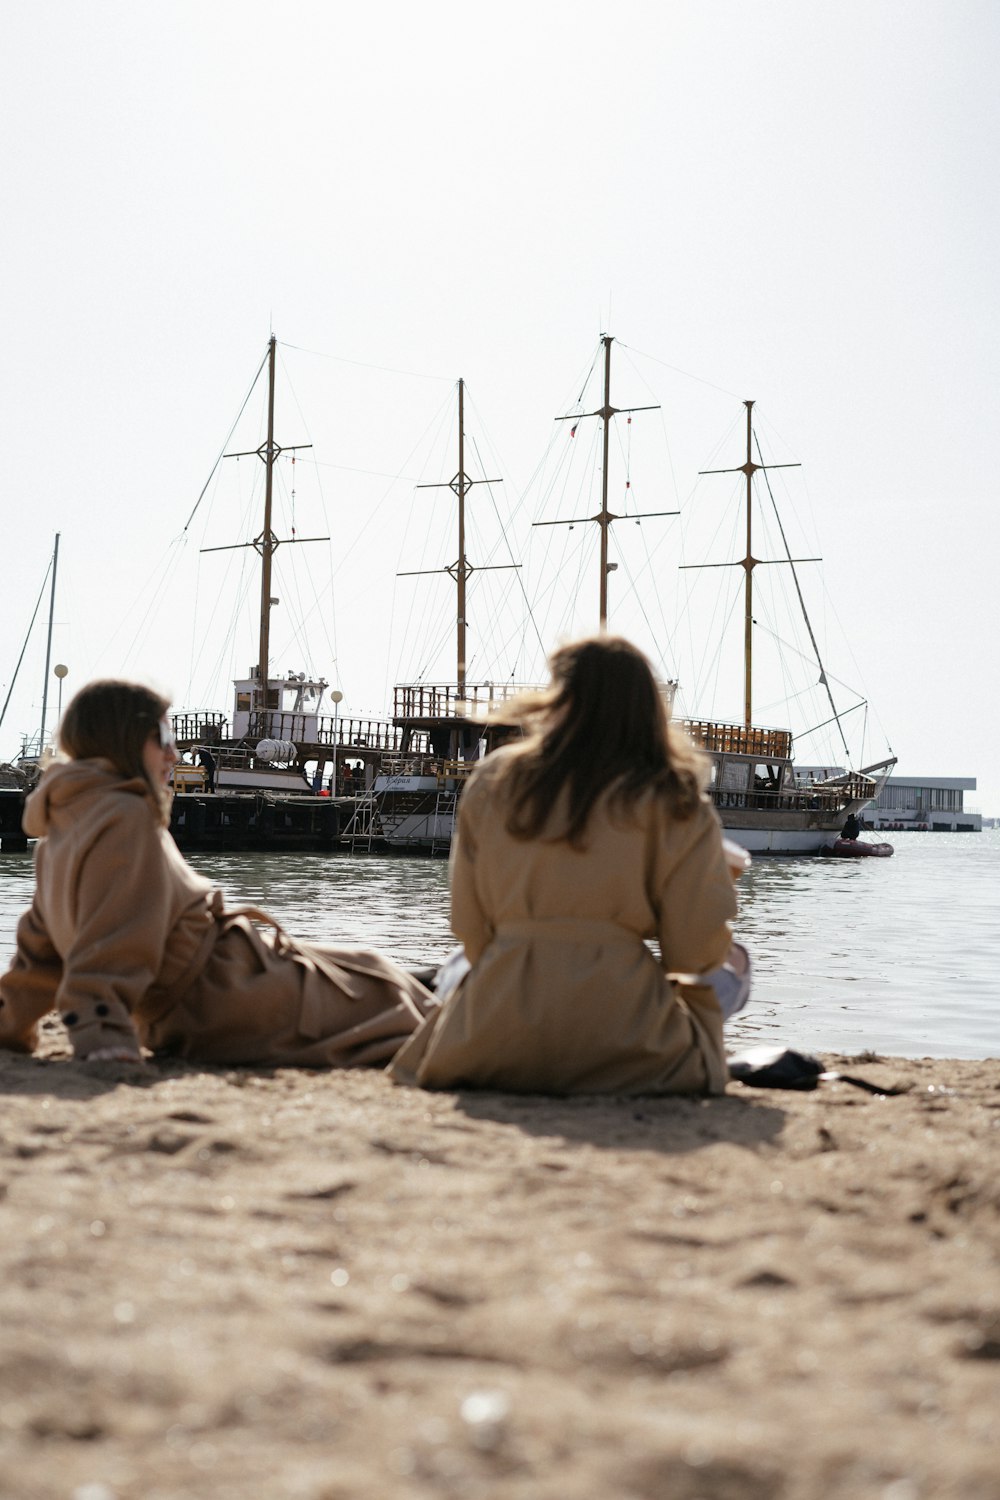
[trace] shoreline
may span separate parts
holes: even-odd
[[[994,1060],[823,1057],[827,1064],[908,1093],[872,1096],[838,1081],[804,1093],[732,1086],[724,1098],[561,1098],[399,1089],[378,1072],[246,1071],[159,1061],[142,1069],[72,1063],[52,1022],[41,1059],[0,1054],[2,1253],[0,1396],[0,1493],[32,1500],[219,1500],[432,1500],[664,1500],[997,1500],[995,1415],[1000,1333],[997,1253],[1000,1248],[1000,1068]]]

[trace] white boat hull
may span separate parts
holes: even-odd
[[[439,811],[437,803],[439,787],[435,777],[411,775],[378,776],[373,787],[377,805],[381,835],[392,847],[447,847],[454,831],[454,813]],[[769,818],[766,812],[742,812],[743,826],[734,826],[723,817],[724,835],[751,853],[802,855],[815,853],[839,835],[844,815],[832,819],[817,819],[815,814],[789,812]]]
[[[390,813],[383,811],[380,816],[383,837],[390,845],[407,846],[446,846],[450,843],[454,828],[454,816],[440,816],[432,814],[411,814],[395,817]]]
[[[435,775],[401,774],[379,774],[373,783],[372,794],[377,812],[379,834],[392,847],[448,849],[454,829],[453,805],[445,811],[440,806],[441,787]]]
[[[814,854],[838,836],[839,830],[811,830],[793,831],[773,829],[724,829],[726,836],[751,853],[794,854]],[[423,845],[440,846],[450,843],[454,828],[454,816],[412,813],[394,816],[391,810],[383,807],[380,814],[382,835],[390,845],[407,846]]]
[[[725,836],[751,853],[794,854],[806,854],[815,853],[838,836],[840,829],[804,829],[798,830],[767,828],[732,828],[723,824]]]

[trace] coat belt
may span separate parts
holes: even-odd
[[[385,967],[377,957],[362,952],[356,955],[339,951],[335,959],[319,945],[298,940],[288,934],[277,919],[262,909],[249,905],[225,909],[221,891],[215,889],[205,897],[212,921],[208,924],[191,959],[179,976],[165,989],[152,988],[141,1003],[142,1014],[150,1024],[156,1024],[182,999],[204,970],[219,938],[233,927],[240,929],[257,952],[262,970],[273,952],[305,967],[317,970],[351,999],[362,999],[366,989],[356,976],[385,979]],[[274,932],[273,944],[266,944],[253,924],[272,928]]]
[[[583,942],[616,942],[634,945],[643,943],[642,934],[606,919],[590,919],[579,917],[561,917],[557,918],[530,918],[500,923],[495,930],[494,939],[504,939]]]

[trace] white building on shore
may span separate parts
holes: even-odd
[[[866,808],[861,816],[866,827],[879,830],[957,831],[981,831],[982,819],[980,813],[964,809],[964,793],[976,790],[976,778],[909,777],[893,775],[889,777],[877,799]]]

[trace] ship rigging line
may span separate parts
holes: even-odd
[[[725,642],[739,602],[739,590],[734,588],[727,600],[725,589],[720,587],[715,593],[708,628],[701,631],[702,641],[699,656],[694,651],[691,624],[693,615],[692,602],[694,583],[693,579],[688,583],[681,618],[687,621],[689,638],[692,644],[691,655],[692,668],[698,662],[697,671],[693,673],[689,701],[686,689],[682,696],[685,700],[697,705],[711,692],[711,703],[717,702]],[[720,536],[724,515],[730,515],[730,541],[722,550],[727,554],[734,551],[739,518],[735,511],[727,509],[717,522],[712,543]],[[713,649],[708,645],[711,641],[716,642]],[[693,716],[697,716],[697,709],[692,709]],[[682,547],[681,556],[688,555]],[[697,490],[697,483],[691,495]]]
[[[494,666],[502,662],[510,666],[508,681],[513,682],[517,676],[519,663],[523,677],[526,658],[526,638],[530,628],[534,631],[543,659],[546,653],[542,639],[530,602],[521,567],[514,563],[510,537],[514,532],[514,522],[524,506],[526,495],[522,493],[508,512],[506,522],[502,519],[492,485],[488,482],[486,486],[493,511],[499,527],[501,542],[494,543],[486,556],[489,562],[503,544],[514,571],[524,607],[521,615],[504,638],[499,641],[495,629],[490,635]],[[498,473],[509,477],[511,471],[510,466],[503,460],[489,439],[495,461],[493,465]],[[466,385],[466,401],[474,413],[479,427],[488,438],[485,424]],[[486,472],[477,437],[474,432],[469,439],[482,473]],[[510,590],[503,590],[502,597],[505,606],[510,598]],[[504,490],[505,499],[510,491]],[[512,637],[516,638],[512,647]]]
[[[425,674],[430,671],[433,659],[424,654],[424,666],[412,669],[402,667],[403,653],[416,637],[412,624],[416,607],[416,592],[411,590],[409,607],[396,660],[395,682],[412,678],[418,682],[425,681]],[[429,440],[432,450],[441,440],[441,434],[451,409],[450,394],[444,399],[415,442],[401,467],[400,474],[434,426],[436,435]],[[388,650],[386,654],[386,669],[383,684],[383,699],[388,702],[390,694],[390,676],[394,626],[391,624]],[[375,510],[371,511],[352,547],[359,542],[393,488],[391,483],[385,490]],[[394,622],[400,575],[397,571],[393,579],[390,621]],[[411,523],[412,505],[404,528],[400,552],[405,548]],[[425,561],[430,532],[426,526],[423,533],[423,549],[419,560]],[[423,620],[430,622],[433,606],[428,601],[424,606]],[[426,640],[432,626],[428,623],[420,639]],[[350,553],[350,549],[341,562],[341,567]],[[413,660],[412,647],[409,659]]]
[[[225,455],[225,451],[234,432],[252,395],[258,380],[268,360],[267,350],[251,382],[249,389],[224,443],[183,530],[186,533],[222,460]]]
[[[2,725],[17,679],[41,603],[44,596],[52,566],[52,559],[50,555],[49,561],[38,598],[13,675],[5,702],[0,713],[0,725]]]
[[[793,654],[814,667],[820,665],[815,659],[814,655],[806,652],[793,643],[788,641],[759,620],[755,619],[755,629],[767,635],[784,650]],[[848,691],[856,695],[859,701],[863,701],[860,694],[859,690],[850,683],[831,673],[827,673],[829,680]],[[844,710],[844,715],[851,710]]]
[[[356,360],[294,345],[280,341],[280,347],[336,362],[350,365],[355,367],[402,375],[408,377],[453,383],[453,378],[449,376],[442,376],[426,372],[418,372],[391,367],[382,366],[374,363]]]
[[[735,399],[740,399],[735,393],[717,385],[713,382],[670,364],[657,357],[628,345],[621,340],[617,340],[621,347],[629,350],[640,357],[645,358],[687,378]]]
[[[867,706],[867,700],[863,698],[842,713],[844,714],[835,714],[834,717],[814,726],[808,730],[802,731],[797,738],[804,738],[817,732],[821,729],[827,727],[830,723],[839,722],[840,717],[845,717],[849,714],[854,712],[858,709]]]
[[[540,649],[544,652],[544,644],[534,616],[520,569],[515,567],[517,583],[521,592],[528,618],[535,632]],[[493,493],[492,485],[487,484],[486,488],[498,523],[506,550],[512,564],[514,560],[507,529],[502,520]],[[485,472],[476,437],[472,435],[471,444],[481,471]],[[495,547],[488,555],[495,555]]]
[[[820,679],[826,691],[833,714],[833,720],[828,722],[836,721],[838,730],[849,765],[852,757],[840,720],[840,714],[835,703],[802,592],[797,573],[773,493],[760,446],[759,437],[755,431],[754,437],[761,466],[772,507],[788,560],[803,616],[820,671]]]
[[[647,530],[641,524],[643,518],[638,512],[638,500],[635,500],[636,513],[634,517],[628,515],[626,498],[626,510],[621,519],[633,519],[640,528],[642,539],[642,547],[646,560],[644,569],[654,581],[654,598],[662,629],[663,646],[656,645],[660,659],[666,667],[665,652],[669,651],[674,660],[666,673],[676,682],[681,678],[678,663],[673,644],[673,635],[667,624],[661,590],[656,585],[653,570],[654,554],[663,541],[650,550]],[[659,416],[665,442],[674,494],[673,498],[680,513],[676,482],[666,425],[661,406]],[[627,426],[628,448],[626,459],[626,491],[635,499],[631,486],[631,456],[632,420],[629,414]],[[636,585],[641,572],[634,579],[626,567],[626,572],[653,640],[657,640],[656,634],[643,602],[639,597]],[[631,357],[627,354],[627,362],[652,397],[656,394]],[[616,423],[616,433],[621,451],[621,435]]]
[[[297,573],[292,575],[299,609],[299,623],[292,635],[292,640],[299,648],[299,660],[304,657],[312,672],[312,653],[304,634],[307,621],[311,615],[318,614],[330,656],[334,664],[338,663],[339,653],[336,608],[338,595],[334,591],[332,545],[327,550],[330,567],[330,618],[332,626],[332,637],[327,625],[325,612],[319,610],[319,592],[313,578],[307,553],[303,565],[313,590],[313,604],[307,611],[303,606],[301,589]],[[310,427],[283,357],[281,363],[283,376],[290,392],[296,409],[308,436],[312,436]],[[317,469],[316,480],[324,522],[330,532],[331,528],[322,478]],[[294,480],[296,456],[293,451],[290,461],[292,467],[291,510],[292,539],[295,540],[294,509],[295,495]]]

